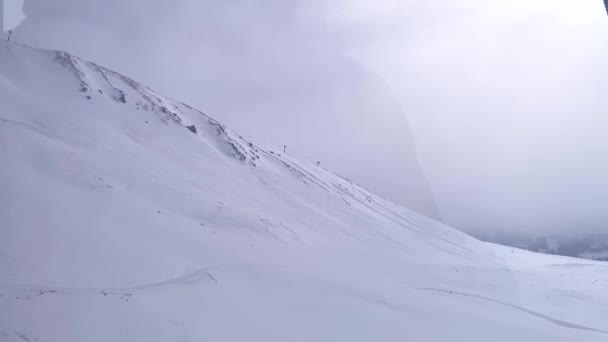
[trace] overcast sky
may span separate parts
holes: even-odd
[[[419,28],[413,28],[356,53],[357,58],[388,81],[404,108],[416,108],[408,113],[423,168],[432,184],[444,219],[455,226],[479,230],[489,229],[535,231],[608,231],[606,204],[608,200],[608,124],[606,87],[608,83],[608,21],[601,1],[590,0],[572,1],[527,0],[523,1],[483,1],[464,16]]]
[[[292,153],[324,165],[358,181],[384,195],[437,217],[434,201],[446,223],[465,230],[497,230],[539,233],[563,231],[607,231],[608,175],[608,95],[608,21],[601,0],[495,0],[307,0],[211,1],[175,0],[26,0],[27,21],[17,30],[16,39],[41,46],[66,49],[140,79],[161,92],[200,107],[238,131],[270,146],[289,145]]]

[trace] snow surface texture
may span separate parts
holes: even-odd
[[[160,95],[133,80],[63,52],[39,50],[4,42],[0,44],[0,323],[0,340],[7,341],[436,341],[606,341],[608,337],[608,264],[542,255],[484,243],[381,198],[343,178],[279,151],[267,151],[245,140],[201,112]]]

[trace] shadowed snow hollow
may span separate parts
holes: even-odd
[[[40,50],[4,42],[0,43],[0,276],[0,340],[19,341],[430,341],[459,340],[480,341],[604,341],[608,336],[608,264],[557,258],[485,244],[381,198],[342,177],[278,151],[269,151],[245,140],[200,111],[160,95],[129,78],[63,52]]]

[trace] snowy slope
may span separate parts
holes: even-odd
[[[48,51],[2,42],[0,46],[0,309],[0,341],[434,341],[457,340],[480,341],[605,341],[608,337],[608,264],[546,256],[483,243],[385,200],[343,178],[278,151],[267,151],[245,140],[201,112],[160,95],[133,80],[63,52]]]

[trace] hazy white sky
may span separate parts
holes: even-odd
[[[3,17],[4,21],[4,30],[9,30],[13,29],[17,25],[24,19],[24,15],[22,11],[23,0],[0,0],[0,10],[4,10],[4,16],[0,13]]]
[[[399,97],[402,107],[418,109],[408,113],[423,168],[430,179],[445,220],[456,226],[472,229],[535,230],[589,230],[608,231],[604,203],[608,203],[608,126],[606,86],[608,82],[608,20],[601,1],[537,1],[494,2],[496,6],[489,6],[490,1],[463,16],[426,27],[409,29],[398,35],[357,52],[355,57],[387,80]]]
[[[601,0],[436,0],[309,0],[209,1],[179,0],[26,0],[29,22],[21,27],[16,38],[42,46],[66,49],[136,77],[164,93],[199,106],[238,131],[272,145],[288,144],[293,152],[343,173],[387,196],[432,213],[434,209],[427,178],[445,222],[465,230],[508,230],[538,232],[566,230],[607,230],[608,212],[603,207],[608,201],[608,126],[606,86],[608,77],[608,21]]]

